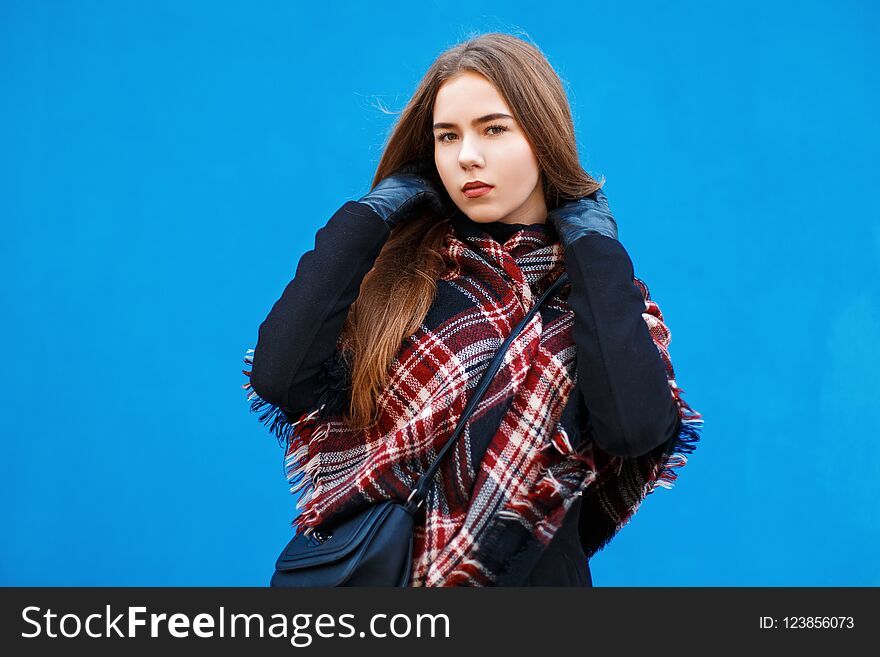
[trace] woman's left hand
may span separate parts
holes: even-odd
[[[562,246],[566,247],[583,235],[592,233],[604,235],[613,239],[618,240],[618,233],[617,224],[611,213],[606,196],[602,190],[598,190],[589,196],[566,202],[548,213],[547,221],[553,225],[559,235]]]

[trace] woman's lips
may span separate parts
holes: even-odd
[[[479,197],[489,193],[493,188],[492,186],[482,186],[468,189],[463,191],[463,193],[466,197],[471,198]]]

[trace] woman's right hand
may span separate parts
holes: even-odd
[[[405,164],[383,179],[367,194],[358,201],[370,207],[393,229],[396,225],[413,217],[416,209],[426,206],[438,215],[444,211],[444,203],[436,186],[429,178],[434,166],[432,156],[425,156]]]

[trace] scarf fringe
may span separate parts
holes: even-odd
[[[658,486],[667,489],[672,489],[678,476],[677,470],[688,463],[688,455],[694,452],[700,440],[703,427],[703,416],[692,408],[681,396],[685,391],[677,386],[674,380],[670,380],[670,387],[674,398],[678,406],[681,421],[679,430],[665,454],[664,461],[664,466],[657,479],[645,485],[643,498],[652,493]]]
[[[641,498],[622,521],[619,525],[610,524],[599,534],[601,538],[596,542],[594,547],[586,556],[591,559],[602,550],[616,537],[620,530],[630,522],[643,501],[659,487],[669,490],[673,488],[678,476],[678,470],[688,463],[688,455],[694,452],[700,440],[703,427],[703,416],[694,410],[681,396],[684,392],[671,378],[669,384],[679,409],[679,416],[681,420],[679,431],[667,446],[661,458],[662,465],[658,476],[652,481],[645,484]]]
[[[319,453],[308,459],[309,447],[313,440],[318,440],[327,433],[315,433],[315,429],[322,416],[332,401],[336,400],[340,390],[332,386],[327,386],[313,409],[304,413],[295,421],[291,421],[290,417],[280,408],[260,397],[253,388],[250,381],[241,386],[247,393],[247,398],[250,402],[250,413],[260,413],[259,420],[276,438],[280,446],[285,447],[285,452],[283,464],[284,474],[292,494],[300,494],[295,508],[303,510],[291,521],[291,526],[299,533],[308,534],[312,528],[305,524],[316,520],[306,507],[315,496],[318,490],[318,479]],[[248,348],[243,361],[252,368],[254,348]],[[253,370],[243,370],[249,380]]]
[[[316,411],[305,414],[296,421],[292,422],[282,409],[261,398],[252,387],[250,380],[241,386],[247,392],[247,399],[251,401],[250,408],[250,413],[261,413],[258,419],[260,423],[265,425],[276,438],[280,446],[288,447],[300,423],[305,422],[315,415]],[[252,368],[254,348],[248,348],[244,357],[244,362]],[[244,370],[240,371],[250,379],[253,370]]]
[[[678,476],[677,470],[686,465],[688,461],[687,454],[693,453],[701,437],[700,432],[702,431],[703,423],[702,419],[682,420],[680,431],[673,442],[670,453],[660,474],[656,480],[646,486],[645,496],[649,495],[658,487],[672,489]]]

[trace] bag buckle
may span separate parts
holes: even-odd
[[[332,537],[332,532],[323,532],[319,530],[314,530],[310,533],[310,537],[319,544],[322,544],[328,540]]]
[[[411,492],[406,501],[406,505],[409,505],[413,497],[416,493],[418,491],[418,487],[415,487]],[[416,504],[415,509],[417,509],[422,505],[424,501],[424,497],[419,500],[418,504]]]

